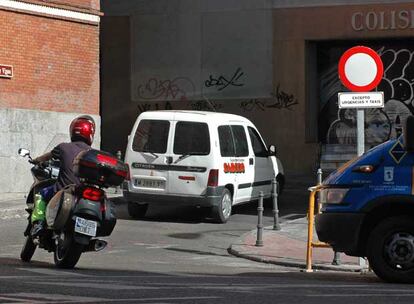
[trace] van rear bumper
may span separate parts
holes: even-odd
[[[320,241],[325,242],[331,245],[335,251],[342,252],[352,256],[359,256],[358,244],[361,228],[365,214],[363,213],[323,213],[321,214],[317,214],[315,220],[317,234]]]
[[[207,207],[218,206],[220,202],[223,191],[225,187],[221,186],[219,187],[208,187],[205,195],[200,196],[178,195],[173,195],[169,194],[167,195],[156,193],[143,193],[131,192],[124,188],[123,191],[123,195],[126,200],[133,202],[141,203],[162,204],[186,205],[190,205],[203,207]]]

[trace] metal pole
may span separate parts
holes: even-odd
[[[122,153],[119,149],[116,153],[116,154],[118,160],[122,160]],[[117,186],[115,189],[115,193],[118,193],[118,190],[120,193],[120,186]]]
[[[360,156],[364,153],[365,147],[364,125],[364,110],[362,109],[357,109],[357,155]],[[359,266],[364,269],[367,267],[365,259],[360,257],[359,260]]]
[[[340,252],[336,252],[335,250],[334,254],[334,257],[332,263],[332,265],[341,265],[341,261]]]
[[[312,245],[313,239],[314,219],[314,204],[315,200],[314,198],[315,194],[313,190],[312,191],[310,187],[309,207],[308,214],[308,232],[307,245],[306,266],[306,272],[313,272],[312,267]]]
[[[322,177],[323,173],[321,168],[318,168],[317,173],[317,185],[321,185],[322,183],[323,178]]]
[[[273,204],[273,208],[272,212],[273,212],[274,221],[273,230],[281,230],[281,228],[279,222],[279,218],[278,199],[278,186],[279,186],[276,180],[276,178],[275,177],[272,181],[272,192]]]
[[[260,191],[259,196],[258,209],[257,207],[258,212],[258,216],[257,233],[257,238],[255,246],[263,246],[263,238],[262,240],[263,234],[263,209],[264,211],[263,204],[263,198],[264,196],[262,191]]]
[[[358,109],[357,112],[357,152],[358,156],[360,156],[364,153],[365,147],[365,143],[364,124],[364,110],[362,109]]]

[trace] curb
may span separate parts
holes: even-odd
[[[231,254],[237,257],[243,258],[254,261],[268,264],[272,264],[280,266],[298,268],[305,273],[306,263],[286,261],[279,259],[277,260],[273,259],[269,259],[253,255],[243,254],[232,248],[232,244],[227,250],[229,254]],[[332,265],[312,264],[312,270],[336,271],[347,272],[361,272],[361,273],[365,271],[365,269],[362,269],[358,266],[353,266],[349,265],[348,267]]]
[[[245,233],[238,239],[236,243],[231,244],[227,250],[229,254],[238,257],[254,261],[268,264],[272,264],[280,266],[298,268],[305,273],[306,263],[305,259],[297,258],[299,257],[291,258],[282,256],[270,258],[265,255],[261,255],[261,252],[250,252],[245,248],[250,248],[253,246],[246,243],[246,239],[251,235],[257,233],[255,229]],[[313,270],[335,271],[350,272],[366,272],[367,269],[363,268],[356,264],[352,264],[346,263],[340,265],[336,265],[328,264],[330,262],[322,263],[319,260],[319,263],[315,263],[311,266]],[[285,234],[284,233],[283,237],[290,240],[294,241],[295,240]],[[303,242],[305,249],[306,247],[306,242]]]

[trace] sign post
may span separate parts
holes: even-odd
[[[357,153],[359,157],[364,153],[365,147],[365,143],[364,108],[384,108],[384,97],[383,92],[371,92],[381,81],[383,74],[383,64],[379,55],[373,49],[363,46],[357,46],[349,49],[341,56],[338,67],[339,77],[344,86],[350,90],[358,93],[338,93],[338,102],[339,108],[355,108],[357,112]],[[359,264],[362,268],[366,268],[366,262],[364,258],[359,258]]]
[[[384,107],[384,98],[382,92],[369,92],[379,85],[383,75],[383,65],[380,57],[373,49],[363,46],[357,46],[347,50],[340,58],[338,69],[339,73],[339,77],[345,87],[356,93],[338,93],[339,108],[355,108],[357,111],[357,152],[358,156],[362,155],[365,149],[364,116],[364,108],[380,108]]]

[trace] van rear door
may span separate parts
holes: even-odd
[[[128,159],[133,160],[130,164],[131,176],[130,191],[137,192],[137,191],[151,193],[157,192],[162,193],[168,192],[168,145],[172,123],[168,120],[146,119],[140,120],[136,129],[132,143],[128,150]]]
[[[174,195],[193,196],[203,195],[207,187],[208,177],[212,159],[209,155],[212,154],[210,133],[208,124],[204,122],[188,121],[175,121],[173,127],[172,153],[173,161],[170,166],[169,171],[169,187],[170,193]]]

